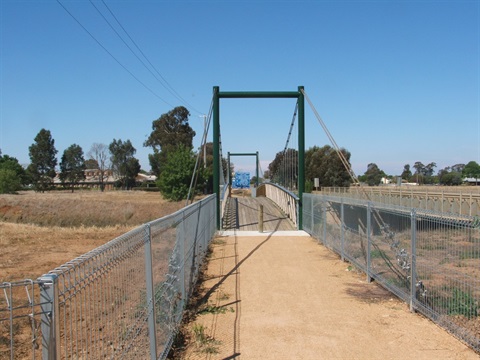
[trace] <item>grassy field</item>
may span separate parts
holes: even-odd
[[[44,273],[107,242],[141,224],[167,215],[183,207],[185,202],[170,202],[163,199],[159,193],[130,191],[130,192],[119,191],[103,192],[82,191],[73,193],[56,191],[48,193],[23,192],[17,195],[0,195],[0,276],[0,282],[21,280],[27,278],[35,279]]]

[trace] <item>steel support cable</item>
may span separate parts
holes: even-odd
[[[308,96],[303,89],[300,90],[309,104],[317,119],[330,141],[338,155],[349,175],[351,177],[355,184],[359,184],[359,181],[347,159],[345,157],[341,151],[340,148],[331,134],[320,116]]]
[[[113,12],[103,0],[102,1],[103,4],[115,20],[120,27],[130,40],[143,57],[162,80],[158,79],[139,57],[137,55],[118,33],[100,11],[93,3],[92,0],[90,0],[91,3],[105,20],[117,35],[144,66],[155,78],[158,81],[162,84],[162,86],[181,102],[185,104],[189,108],[193,110],[199,114],[202,114],[184,99],[169,83],[161,74],[148,58],[145,54],[140,48],[124,27],[120,22]]]
[[[124,65],[98,40],[95,37],[68,9],[58,0],[57,1],[60,5],[77,23],[104,51],[119,65],[131,76],[140,84],[153,95],[170,107],[175,107],[169,103],[157,94],[150,88],[138,78]]]
[[[327,136],[331,142],[334,148],[342,162],[345,168],[356,185],[361,185],[351,166],[341,151],[338,145],[326,126],[322,119],[315,108],[308,96],[302,88],[301,90],[320,124],[324,130]],[[374,209],[374,217],[381,229],[385,229],[388,228],[378,212],[378,210]],[[367,200],[371,201],[370,197],[369,197],[368,193],[364,192],[366,196]],[[382,230],[383,231],[390,235],[388,231]]]
[[[188,206],[191,193],[192,193],[192,189],[197,185],[199,169],[199,165],[201,153],[199,150],[196,160],[190,184],[186,202],[186,206]],[[213,98],[212,100],[209,111],[207,117],[208,120],[204,129],[204,130],[201,143],[201,147],[206,145],[207,136],[211,121],[213,110]],[[193,195],[190,203],[193,203],[193,199],[194,197]]]
[[[282,156],[282,161],[279,165],[277,169],[277,174],[273,174],[272,173],[271,178],[275,178],[273,177],[277,176],[279,177],[279,182],[281,182],[283,177],[283,184],[281,185],[285,185],[287,181],[286,182],[287,174],[287,167],[288,147],[293,129],[295,122],[298,109],[298,102],[297,100],[292,118],[292,119],[286,141]]]
[[[309,104],[316,117],[335,149],[345,168],[354,182],[356,184],[360,185],[360,183],[349,163],[344,156],[336,142],[323,121],[308,96],[302,88],[301,91]],[[388,231],[389,227],[383,219],[380,213],[376,208],[372,207],[372,212],[375,221],[384,235],[387,240],[389,240],[389,244],[392,249],[397,252],[397,260],[401,254],[403,249],[398,253],[398,243],[393,241],[394,233],[389,230]],[[366,196],[367,200],[371,201],[371,200],[367,192],[360,186],[360,187]],[[407,264],[407,269],[409,268],[409,264]],[[417,282],[421,284],[421,281]],[[405,271],[403,267],[401,268]],[[417,280],[419,278],[416,276]]]

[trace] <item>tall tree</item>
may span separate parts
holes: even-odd
[[[135,178],[138,174],[140,170],[139,160],[134,157],[136,151],[129,139],[124,142],[121,139],[117,140],[115,138],[109,146],[109,149],[111,156],[110,160],[114,174],[119,177],[119,186],[124,189],[129,189],[135,186]]]
[[[162,166],[165,162],[169,151],[174,151],[180,144],[190,150],[193,146],[193,138],[196,132],[189,126],[188,118],[190,114],[185,107],[179,106],[165,114],[163,114],[156,120],[152,124],[152,131],[149,137],[144,143],[144,147],[152,147],[154,153],[149,155],[149,160],[152,172],[158,176],[162,171]]]
[[[56,154],[58,152],[54,145],[54,141],[49,130],[41,129],[34,139],[35,142],[29,147],[29,154],[31,162],[27,169],[28,172],[32,180],[34,188],[37,191],[43,192],[51,187],[53,183],[53,179],[56,175],[55,168],[57,164]]]
[[[85,170],[86,168],[84,156],[82,148],[78,144],[73,144],[65,150],[62,156],[60,164],[60,179],[64,184],[69,183],[72,192],[74,192],[74,187],[81,181],[85,179]]]
[[[425,172],[425,166],[422,162],[418,161],[413,165],[413,166],[415,170],[416,181],[418,185],[419,184],[421,183]]]
[[[364,179],[370,187],[371,186],[376,186],[380,184],[381,182],[382,177],[386,177],[386,176],[385,172],[380,169],[375,163],[372,163],[368,164],[367,169],[364,175]]]
[[[89,160],[94,160],[94,162],[89,161],[89,166],[95,166],[95,162],[97,166],[93,168],[97,169],[98,182],[101,190],[103,192],[105,188],[105,181],[108,177],[108,171],[110,166],[109,159],[109,150],[106,144],[100,143],[93,143],[87,155],[89,158]]]
[[[411,173],[410,165],[405,163],[403,171],[400,177],[408,182],[412,176],[412,171]]]

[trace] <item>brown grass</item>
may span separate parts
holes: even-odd
[[[74,193],[64,192],[39,193],[27,192],[16,195],[0,195],[0,282],[21,280],[27,278],[35,279],[50,270],[107,242],[141,224],[167,215],[183,207],[183,202],[169,202],[163,199],[159,193],[135,192],[122,192],[78,192]]]
[[[18,195],[0,195],[0,221],[18,223],[34,224],[44,226],[76,227],[81,226],[115,226],[120,224],[129,226],[138,225],[153,220],[171,213],[183,207],[184,202],[171,202],[164,200],[159,193],[132,191],[114,191],[101,193],[96,191],[82,191],[74,193],[56,191],[48,193],[23,192]]]

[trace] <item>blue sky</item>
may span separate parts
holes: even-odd
[[[389,175],[400,174],[405,164],[436,162],[438,170],[448,166],[473,160],[480,162],[480,2],[474,1],[143,1],[104,1],[162,76],[189,105],[191,125],[197,133],[194,143],[199,146],[203,127],[201,114],[209,112],[213,86],[219,86],[221,91],[294,91],[302,84],[338,144],[350,151],[353,170],[361,176],[369,163],[375,163]],[[94,142],[109,144],[113,139],[132,140],[143,169],[149,170],[148,153],[152,151],[142,145],[151,131],[152,121],[182,103],[154,78],[119,39],[89,1],[60,1],[75,17],[116,59],[103,50],[55,0],[27,1],[0,0],[0,148],[4,154],[16,157],[22,164],[29,164],[28,148],[41,128],[51,130],[60,157],[65,149],[73,143],[80,144],[86,153]],[[285,144],[295,105],[292,99],[225,99],[220,102],[223,152],[259,152],[263,171]],[[310,109],[306,106],[306,147],[329,144],[328,139]],[[253,171],[254,157],[235,157],[236,170]],[[121,31],[101,1],[93,0],[95,6]],[[145,85],[140,84],[130,72]]]

